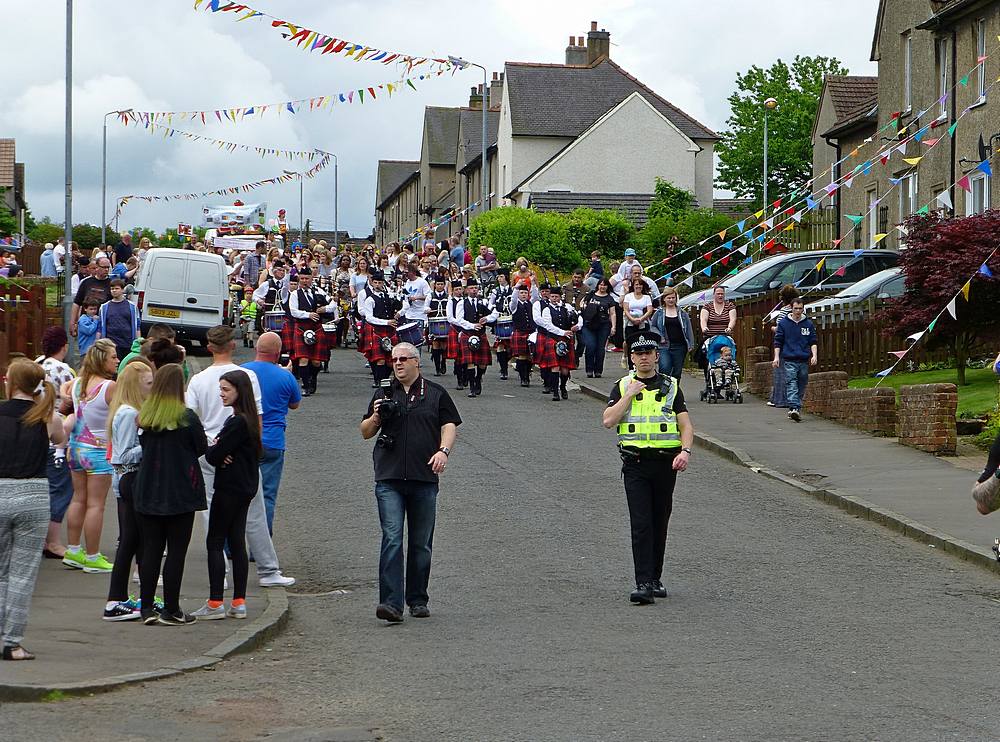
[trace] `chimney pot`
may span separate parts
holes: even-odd
[[[483,92],[483,86],[484,85],[480,84],[476,87],[478,87],[478,92],[481,96]]]
[[[492,79],[495,81],[499,79],[498,74],[499,73],[494,71],[492,74]]]
[[[569,41],[568,46],[574,46],[575,41],[575,37],[571,35],[569,38]]]
[[[591,31],[596,31],[598,30],[597,25],[598,27],[598,23],[596,21],[592,21],[591,24]]]
[[[580,36],[578,37],[577,38],[577,46],[581,47],[585,46],[584,40],[584,36]]]

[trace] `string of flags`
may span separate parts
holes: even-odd
[[[460,211],[455,212],[453,207],[422,227],[412,232],[405,237],[400,237],[400,242],[408,242],[420,236],[430,229],[434,229],[446,225],[455,219],[459,218],[479,208],[480,202],[476,201]],[[490,193],[488,197],[493,199],[494,193]]]
[[[129,121],[144,125],[148,122],[173,124],[173,118],[203,125],[218,122],[240,123],[248,118],[259,119],[268,114],[280,115],[313,112],[324,110],[331,112],[336,106],[377,100],[381,97],[390,97],[394,94],[408,89],[417,90],[416,83],[430,80],[443,74],[444,70],[429,71],[404,78],[394,82],[362,87],[332,94],[272,103],[244,105],[234,107],[189,111],[119,111],[118,120],[126,126]]]
[[[119,118],[124,126],[128,126],[130,121],[145,128],[152,134],[162,130],[164,139],[170,138],[176,135],[192,141],[199,141],[207,143],[227,152],[254,152],[262,157],[269,156],[275,156],[287,159],[305,159],[312,161],[323,154],[317,150],[297,150],[255,146],[237,143],[196,134],[156,123],[150,119],[140,120],[134,112],[128,111],[118,112]]]
[[[717,237],[721,242],[732,228],[736,228],[736,237],[706,252],[702,257],[708,261],[714,252],[721,249],[733,250],[737,239],[748,237],[748,245],[757,240],[766,247],[757,251],[728,274],[733,275],[763,252],[777,247],[777,239],[767,239],[767,233],[793,230],[807,212],[819,207],[824,197],[830,197],[843,187],[850,188],[857,174],[869,175],[876,160],[885,167],[894,153],[902,154],[904,162],[916,168],[926,153],[915,157],[906,157],[908,144],[914,141],[932,149],[941,139],[926,135],[946,122],[938,119],[907,134],[914,121],[918,121],[936,105],[943,106],[958,86],[953,84],[951,90],[940,96],[935,103],[918,113],[907,126],[900,127],[901,112],[894,113],[886,124],[862,144],[834,163],[825,171],[794,190],[787,198],[792,203],[783,207],[783,197],[766,206],[752,216],[760,222],[744,229],[749,219],[741,220],[723,230],[681,250],[660,262],[665,265],[685,253],[702,247]],[[860,154],[860,149],[878,140],[880,133],[891,130],[906,138],[885,144],[875,156],[859,164],[851,171],[821,188],[800,198],[803,189],[809,189],[815,181],[834,171],[838,166]],[[999,79],[990,84],[981,96],[963,110],[946,131],[953,138],[960,119],[981,102]],[[711,268],[718,264],[727,265],[730,259],[725,256],[700,271],[707,276],[711,276]],[[862,223],[871,210],[866,215],[843,215],[853,223],[851,230]],[[986,62],[988,55],[982,55],[977,59],[977,63],[962,79],[967,80],[972,73]],[[937,197],[946,208],[951,208],[950,188]],[[970,179],[966,175],[955,184],[967,191],[971,191]],[[976,168],[989,175],[989,162],[983,162]],[[687,262],[681,269],[685,272],[691,272],[695,260]],[[670,279],[680,271],[674,270],[655,280]],[[898,178],[888,178],[893,186],[898,185],[907,174]],[[764,235],[753,237],[753,229],[764,229]],[[787,217],[775,224],[775,219],[781,212]],[[680,282],[693,287],[693,277]],[[847,234],[832,243],[836,249]],[[926,206],[916,213],[928,213],[930,206]],[[654,267],[655,263],[645,267],[647,271]],[[762,218],[770,212],[770,217]],[[883,239],[888,235],[877,236]]]
[[[119,197],[117,208],[112,220],[117,219],[131,200],[141,200],[149,203],[179,200],[192,200],[217,195],[228,195],[248,192],[264,186],[279,184],[306,178],[312,179],[329,164],[332,155],[318,151],[323,155],[322,159],[306,171],[300,172],[285,170],[279,175],[274,177],[239,185],[194,193],[163,195],[129,195]]]
[[[405,65],[408,70],[424,64],[444,70],[453,66],[448,58],[431,58],[380,49],[369,44],[342,39],[310,29],[299,24],[283,20],[245,4],[220,0],[194,0],[194,10],[202,9],[214,13],[229,13],[237,23],[253,19],[269,22],[270,27],[280,34],[283,39],[293,44],[300,50],[320,56],[332,55],[336,58],[354,61],[377,62],[384,65],[395,63]]]
[[[915,347],[927,336],[933,332],[940,318],[947,312],[953,319],[957,320],[957,309],[959,296],[968,303],[973,280],[980,275],[986,278],[991,278],[995,275],[988,266],[989,261],[1000,251],[1000,247],[993,250],[950,300],[938,312],[926,328],[908,336],[906,340],[909,344],[905,350],[888,352],[897,359],[893,365],[875,374],[879,379],[875,386],[878,387],[900,364],[911,351]]]

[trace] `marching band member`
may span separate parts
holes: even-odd
[[[399,306],[394,298],[385,291],[385,276],[380,272],[373,272],[369,280],[369,284],[364,301],[360,306],[365,323],[365,354],[370,364],[373,377],[373,385],[377,387],[383,378],[388,378],[391,372],[389,365],[391,357],[391,348],[397,341],[395,330],[397,326],[396,316]],[[389,350],[383,346],[383,338],[389,338]]]
[[[433,290],[428,301],[429,315],[430,320],[447,320],[449,297],[446,287],[446,280],[444,274],[439,274],[433,277]],[[446,357],[447,345],[447,338],[430,337],[431,353],[435,368],[435,376],[444,376],[447,371],[447,361]]]
[[[465,368],[461,361],[461,352],[459,344],[459,333],[460,329],[456,322],[457,305],[464,300],[464,283],[458,279],[451,281],[452,295],[447,307],[447,318],[449,322],[449,332],[447,346],[446,359],[454,360],[454,372],[457,382],[456,389],[461,390],[467,387]]]
[[[469,278],[466,288],[466,296],[457,306],[455,322],[462,330],[459,337],[461,361],[465,366],[470,389],[468,397],[478,397],[482,391],[482,379],[486,369],[492,362],[491,352],[485,330],[486,323],[495,321],[498,315],[495,309],[491,309],[478,295],[478,284],[474,278]]]
[[[426,330],[427,318],[430,308],[429,300],[431,293],[431,288],[427,281],[420,275],[417,260],[412,260],[404,266],[406,280],[402,287],[403,305],[403,316],[407,322],[414,321],[418,322],[422,333]],[[419,354],[421,348],[417,345]]]
[[[515,368],[519,376],[521,387],[530,387],[530,376],[532,365],[532,361],[528,338],[536,329],[532,316],[532,304],[530,300],[530,291],[527,283],[519,283],[511,298],[511,311],[514,325],[512,339],[510,345],[510,353],[515,357]]]
[[[509,269],[503,268],[497,272],[497,287],[491,291],[488,302],[491,309],[495,309],[499,315],[509,317],[511,313],[510,307],[512,291],[509,281]],[[508,377],[508,370],[510,354],[510,340],[497,338],[494,345],[500,370],[500,378],[505,381]]]
[[[253,300],[262,307],[264,313],[278,311],[283,311],[285,315],[285,320],[280,329],[280,334],[282,345],[286,352],[291,352],[293,341],[293,323],[289,318],[288,309],[290,280],[284,262],[276,259],[271,265],[269,275],[256,289],[253,294]],[[260,327],[265,330],[271,328]]]
[[[299,289],[289,295],[288,306],[289,313],[294,320],[293,338],[291,349],[293,364],[298,367],[299,376],[303,387],[303,396],[308,396],[316,392],[317,376],[321,364],[328,359],[328,338],[322,326],[321,315],[335,313],[338,309],[325,292],[312,286],[312,271],[308,266],[298,269]]]
[[[550,293],[550,286],[548,282],[543,282],[538,287],[538,299],[533,299],[532,308],[532,319],[536,327],[540,327],[541,313],[544,308],[548,306]],[[552,391],[551,374],[549,368],[541,366],[542,334],[538,332],[535,345],[534,360],[535,364],[539,366],[541,376],[543,383],[543,393],[549,393]]]
[[[538,344],[541,349],[539,356],[539,366],[550,369],[550,380],[553,402],[569,398],[566,386],[572,369],[576,367],[575,334],[582,326],[582,319],[576,311],[562,302],[563,288],[557,284],[550,289],[550,304],[542,310],[539,322],[539,331]]]

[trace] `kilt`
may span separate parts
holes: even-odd
[[[381,339],[384,337],[390,337],[394,346],[398,341],[394,328],[386,325],[374,325],[366,322],[364,325],[364,354],[370,363],[383,360],[388,364],[391,360],[391,348],[388,352],[381,347]]]
[[[323,330],[321,322],[305,319],[295,319],[293,337],[290,356],[294,359],[300,359],[305,358],[313,362],[323,362],[328,360],[329,354],[329,341],[327,333]],[[304,342],[303,338],[306,330],[311,330],[315,332],[316,342],[310,345]]]
[[[368,323],[363,320],[357,320],[352,314],[349,319],[350,322],[357,323],[357,333],[356,350],[367,358],[367,347]]]
[[[446,359],[453,360],[459,360],[460,356],[459,339],[459,334],[458,329],[455,325],[451,324],[449,326],[449,331],[447,340]]]
[[[528,336],[532,333],[524,331],[515,330],[510,341],[510,354],[513,356],[531,356],[528,340]]]
[[[295,320],[287,314],[279,334],[281,339],[282,352],[291,355],[294,343],[294,326]]]
[[[492,356],[487,336],[485,330],[475,333],[463,330],[459,336],[459,343],[461,356],[459,360],[461,364],[467,365],[486,366],[492,365]],[[478,350],[473,350],[469,345],[468,340],[474,334],[479,336],[481,340]]]
[[[563,338],[556,339],[539,332],[536,348],[536,364],[543,368],[553,368],[557,367],[568,368],[577,368],[577,362],[575,348],[575,340]],[[559,339],[564,339],[569,347],[569,354],[561,357],[556,354],[556,344]]]

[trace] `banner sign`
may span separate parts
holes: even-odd
[[[255,249],[256,239],[243,239],[236,237],[215,237],[212,242],[213,248],[224,248],[248,251]]]
[[[202,226],[218,228],[225,230],[235,227],[241,227],[251,224],[258,224],[263,226],[266,222],[266,203],[259,203],[239,206],[231,205],[222,205],[218,206],[208,205],[203,206]]]

